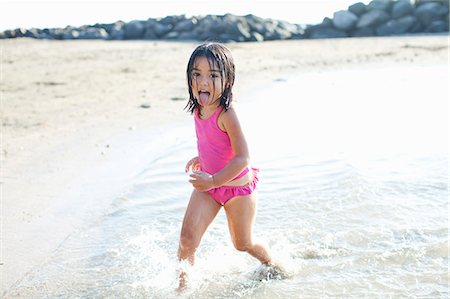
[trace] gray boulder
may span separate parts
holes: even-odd
[[[185,32],[181,32],[178,37],[179,40],[196,40],[197,38],[197,37],[192,31],[189,31]]]
[[[197,19],[195,18],[189,18],[191,19],[186,19],[179,22],[174,26],[173,30],[179,32],[191,31],[197,23]]]
[[[234,23],[230,23],[226,26],[225,27],[222,33],[228,34],[232,36],[233,40],[237,40],[241,39],[238,37],[242,37],[244,40],[249,40],[251,37],[249,27],[246,23],[242,22],[238,22]]]
[[[143,21],[137,20],[133,20],[133,21],[126,23],[124,27],[124,39],[139,39],[143,38],[145,31],[145,22]]]
[[[143,38],[143,39],[148,40],[155,40],[159,38],[153,30],[149,28],[147,28],[144,33]]]
[[[239,37],[242,37],[244,41],[251,39],[250,28],[245,18],[228,14],[222,18],[222,20],[220,23],[221,26],[217,26],[214,28],[217,33],[222,34],[226,34],[228,39],[228,35],[232,38],[230,39],[237,41],[242,39]]]
[[[292,34],[297,33],[299,28],[298,25],[292,24],[288,22],[284,21],[279,21],[278,24],[278,28],[280,29],[289,31]]]
[[[410,30],[409,28],[409,33],[421,33],[425,32],[425,29],[419,21],[417,21],[413,26]]]
[[[209,15],[201,19],[200,19],[197,25],[194,29],[193,31],[195,35],[200,39],[198,40],[206,40],[217,39],[219,33],[215,32],[215,31],[213,27],[217,26],[217,25],[219,21],[217,16],[213,16]]]
[[[49,34],[52,39],[62,40],[66,34],[66,31],[64,29],[60,28],[50,28],[49,30]]]
[[[262,35],[263,35],[265,40],[275,40],[279,34],[276,31],[278,27],[278,21],[270,19],[269,19],[264,22],[264,27]]]
[[[281,27],[277,27],[273,32],[273,38],[276,40],[283,40],[290,39],[292,35],[292,32],[289,30],[285,29]]]
[[[384,24],[378,27],[376,30],[377,35],[382,36],[397,35],[407,33],[409,29],[411,29],[417,21],[417,19],[413,16],[406,16],[404,17],[396,20],[394,19],[390,20]]]
[[[72,29],[67,30],[66,28],[66,31],[63,37],[63,39],[68,40],[79,39],[80,37],[80,31],[76,29],[70,30]]]
[[[52,39],[52,37],[50,33],[50,29],[46,28],[45,28],[41,30],[40,31],[40,35],[43,37],[41,38]]]
[[[178,39],[178,38],[180,34],[181,33],[174,31],[172,31],[170,32],[163,37],[166,39],[173,40]]]
[[[407,15],[410,15],[414,13],[414,8],[410,2],[409,0],[400,0],[393,4],[393,5],[391,13],[392,18],[397,19],[403,17]]]
[[[358,16],[360,16],[367,12],[366,5],[364,3],[360,2],[359,2],[354,4],[350,6],[349,6],[348,10],[354,14]]]
[[[391,7],[392,1],[390,0],[373,0],[367,5],[367,9],[368,11],[377,10],[381,10],[387,12],[389,12]]]
[[[436,3],[440,3],[444,5],[449,6],[449,1],[447,0],[415,0],[412,2],[414,2],[416,6],[418,6],[422,5],[426,3],[434,2]]]
[[[112,27],[109,33],[109,37],[107,38],[114,40],[123,40],[125,35],[124,27],[124,23],[120,21],[118,22],[116,22]]]
[[[143,37],[144,39],[149,40],[158,39],[159,37],[156,33],[154,29],[158,24],[158,23],[155,19],[151,18],[149,18],[145,23],[144,28],[145,26],[145,29]]]
[[[2,32],[3,39],[4,38],[14,38],[13,31],[11,30],[6,30]]]
[[[258,32],[251,32],[251,36],[249,40],[249,41],[253,41],[260,42],[264,41],[264,36]]]
[[[244,37],[245,40],[249,40],[251,38],[250,29],[247,23],[245,22],[238,22],[236,25],[237,33],[238,31],[237,35],[240,36]]]
[[[425,31],[428,32],[432,32],[436,33],[441,32],[448,32],[449,30],[449,23],[445,21],[441,20],[436,20],[438,21],[433,21],[426,29]]]
[[[108,38],[108,34],[104,28],[100,28],[90,27],[78,31],[79,33],[78,39],[106,39]]]
[[[26,37],[27,33],[28,30],[25,28],[17,28],[11,31],[11,37],[14,38]],[[61,28],[60,30],[62,30]]]
[[[333,20],[327,17],[323,19],[322,23],[315,25],[309,26],[309,28],[329,28],[333,27]]]
[[[352,32],[351,36],[354,37],[365,37],[376,36],[375,30],[373,28],[369,27],[365,27],[363,28],[359,28]]]
[[[41,31],[41,30],[36,28],[32,28],[28,30],[29,37],[35,38],[39,39],[37,38],[44,38],[44,36],[42,36]]]
[[[342,10],[342,11],[335,12],[333,16],[333,23],[334,27],[340,30],[347,31],[353,29],[356,24],[358,20],[358,17],[353,13],[349,11]]]
[[[319,31],[319,29],[332,28],[333,28],[333,22],[331,18],[325,17],[321,24],[307,26],[305,30],[305,34],[308,38],[309,37],[316,31]]]
[[[172,25],[159,23],[155,23],[153,27],[150,27],[151,29],[148,28],[147,30],[153,30],[154,34],[158,37],[160,37],[160,38],[164,36],[172,30]]]
[[[39,36],[39,30],[35,28],[30,29],[26,29],[20,28],[22,29],[19,29],[21,37],[38,38]]]
[[[325,17],[322,22],[322,23],[317,26],[325,27],[323,28],[328,27],[332,27],[333,25],[333,20],[327,17]]]
[[[246,41],[244,37],[232,34],[226,33],[222,33],[218,35],[217,39],[222,42],[242,42]]]
[[[202,26],[204,31],[211,31],[209,32],[214,33],[217,35],[226,32],[227,28],[227,24],[233,21],[230,16],[227,18],[221,16],[217,16],[213,15],[215,16],[209,16],[205,17],[203,21],[204,21]]]
[[[94,27],[101,28],[105,29],[108,34],[109,35],[112,29],[115,25],[115,23],[101,24],[98,23],[93,26]]]
[[[293,35],[298,33],[298,28],[296,25],[283,21],[271,20],[267,20],[264,24],[264,29],[262,30],[263,34],[265,40],[281,40],[290,39]]]
[[[382,10],[372,10],[368,12],[364,14],[363,14],[357,23],[356,27],[359,28],[370,27],[374,27],[379,25],[385,22],[390,18],[388,13]]]
[[[48,29],[42,29],[44,30],[38,29],[38,33],[37,38],[42,39],[51,39],[51,37],[48,31]]]
[[[436,2],[428,2],[430,3],[425,3],[421,5],[416,9],[415,14],[419,21],[423,26],[428,27],[432,22],[437,21],[444,17],[444,16],[448,14],[449,10],[447,6],[441,4]]]
[[[265,32],[265,24],[264,26],[265,20],[262,18],[258,17],[251,14],[245,16],[246,21],[250,28],[251,33],[252,32],[256,32],[261,35],[263,35]]]
[[[176,24],[186,19],[185,15],[170,15],[172,16],[167,16],[159,20],[159,22],[165,25],[168,25],[173,28]]]
[[[313,30],[309,36],[312,39],[331,38],[339,38],[348,37],[348,34],[342,31],[332,28],[317,28]]]
[[[414,16],[409,15],[398,19],[397,21],[398,23],[399,28],[405,28],[405,33],[409,31],[417,25],[418,25],[418,21],[416,17]]]
[[[305,33],[305,26],[303,25],[298,24],[296,25],[297,29],[296,27],[296,31],[297,32],[293,33],[292,38],[294,39],[298,39],[303,38],[303,37]]]

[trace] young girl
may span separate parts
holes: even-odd
[[[235,66],[230,52],[224,45],[217,43],[207,43],[198,46],[191,55],[187,68],[187,77],[189,89],[189,102],[185,108],[194,115],[197,140],[198,156],[193,158],[187,163],[185,171],[193,170],[189,181],[194,187],[183,221],[179,245],[178,256],[180,261],[186,260],[193,266],[195,259],[195,252],[206,230],[221,208],[224,207],[233,244],[237,250],[247,252],[265,265],[273,265],[273,260],[266,247],[254,241],[252,232],[256,211],[256,195],[255,191],[258,181],[258,170],[251,167],[248,147],[235,110],[232,104],[233,95],[232,90],[235,77]],[[180,288],[184,288],[186,276],[185,272],[180,274]]]

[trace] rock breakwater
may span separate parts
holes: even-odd
[[[146,20],[135,20],[128,22],[118,21],[114,23],[106,24],[85,25],[80,27],[68,26],[64,28],[27,29],[21,28],[0,32],[0,38],[13,38],[26,37],[40,39],[73,40],[78,39],[129,40],[197,40],[202,41],[211,40],[225,42],[234,41],[238,42],[274,40],[332,38],[399,35],[408,34],[449,32],[449,0],[424,0],[420,1],[398,0],[374,0],[367,4],[360,2],[350,5],[348,9],[335,12],[332,18],[325,18],[322,23],[314,25],[303,25],[290,23],[285,21],[263,18],[251,14],[244,16],[237,16],[233,14],[197,16],[188,17],[184,15],[170,16],[162,18],[150,18]]]

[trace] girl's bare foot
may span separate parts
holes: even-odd
[[[255,271],[253,275],[256,279],[261,281],[265,280],[269,281],[270,280],[279,280],[289,278],[289,275],[287,271],[281,265],[277,264],[273,264],[267,265],[263,264]]]
[[[179,285],[177,289],[176,290],[177,293],[182,293],[185,289],[186,291],[187,285],[187,273],[183,271],[181,271],[179,277]]]

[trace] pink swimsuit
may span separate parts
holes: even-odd
[[[228,134],[220,129],[217,123],[218,118],[223,108],[219,106],[211,117],[202,121],[198,115],[198,110],[195,110],[194,116],[197,139],[197,145],[201,171],[214,175],[222,169],[234,156]],[[233,197],[249,195],[255,190],[258,180],[257,174],[258,169],[252,168],[253,174],[253,180],[244,186],[223,186],[211,189],[207,191],[217,203],[223,205]],[[249,169],[247,168],[232,180],[238,179],[248,173]]]

